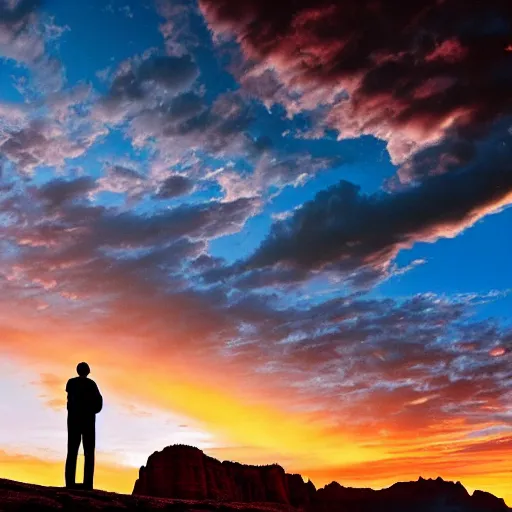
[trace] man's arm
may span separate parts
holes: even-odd
[[[95,400],[95,412],[96,414],[100,412],[101,412],[103,405],[103,399],[98,387],[96,383],[94,383],[95,385],[95,391],[96,395]]]

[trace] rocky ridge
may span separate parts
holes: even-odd
[[[154,498],[119,494],[97,490],[93,491],[67,490],[63,488],[41,486],[0,479],[0,512],[125,512],[296,512],[296,509],[284,505],[270,504],[227,503],[208,500],[187,500]]]
[[[182,445],[174,445],[152,454],[145,465],[141,469],[132,494],[158,497],[250,503],[272,503],[289,506],[310,512],[409,512],[413,510],[419,512],[510,512],[503,500],[483,491],[476,491],[471,496],[460,482],[447,482],[440,478],[427,480],[420,477],[418,481],[397,483],[386,489],[378,490],[343,487],[335,481],[318,491],[312,482],[305,482],[300,475],[286,473],[282,467],[276,464],[265,466],[252,466],[228,461],[222,462],[206,455],[198,448]]]

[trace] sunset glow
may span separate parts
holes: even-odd
[[[511,9],[498,0],[449,10],[442,2],[422,1],[403,12],[398,2],[372,2],[375,19],[356,1],[282,1],[282,19],[262,0],[249,0],[243,13],[237,0],[177,0],[89,2],[0,1],[0,478],[62,487],[66,452],[66,384],[80,361],[88,361],[105,402],[97,421],[96,487],[130,494],[139,470],[152,452],[177,443],[196,446],[215,458],[253,464],[279,464],[321,486],[335,480],[346,486],[385,487],[399,481],[441,477],[496,494],[512,506],[512,273],[510,267],[512,208],[512,101],[510,97],[510,26]],[[476,28],[493,14],[486,30]]]

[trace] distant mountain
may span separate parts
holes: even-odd
[[[334,482],[317,491],[312,482],[304,482],[300,475],[287,474],[282,467],[276,464],[267,466],[251,466],[228,461],[222,462],[206,455],[199,449],[183,445],[174,445],[152,454],[141,469],[133,491],[133,495],[143,495],[157,497],[249,503],[272,503],[291,506],[309,512],[510,512],[503,500],[483,491],[475,491],[471,496],[461,483],[447,482],[440,478],[427,480],[420,477],[418,481],[397,483],[386,489],[380,490],[348,488]]]

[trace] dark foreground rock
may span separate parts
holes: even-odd
[[[416,482],[398,483],[387,489],[381,490],[347,488],[335,483],[330,484],[317,492],[314,500],[304,507],[296,508],[290,506],[270,503],[233,503],[210,500],[185,500],[124,495],[101,491],[68,491],[62,488],[38,486],[0,479],[0,512],[129,512],[326,512],[507,512],[511,511],[502,500],[488,493],[477,491],[471,496],[461,484],[440,480],[420,480]]]
[[[68,491],[62,488],[46,487],[21,483],[8,480],[0,479],[0,512],[51,512],[55,511],[66,512],[133,512],[228,512],[296,512],[290,507],[273,504],[222,503],[209,500],[198,501],[192,500],[163,499],[125,495],[101,491]]]
[[[317,491],[312,482],[305,482],[300,475],[287,474],[282,467],[276,464],[265,466],[252,466],[227,461],[221,462],[204,454],[200,449],[176,444],[150,456],[146,465],[141,468],[133,491],[134,495],[203,500],[210,499],[227,502],[264,502],[288,505],[307,512],[510,512],[503,500],[485,492],[477,491],[471,496],[460,482],[447,482],[440,478],[427,480],[422,478],[414,482],[397,483],[386,489],[380,490],[348,488],[334,482]]]

